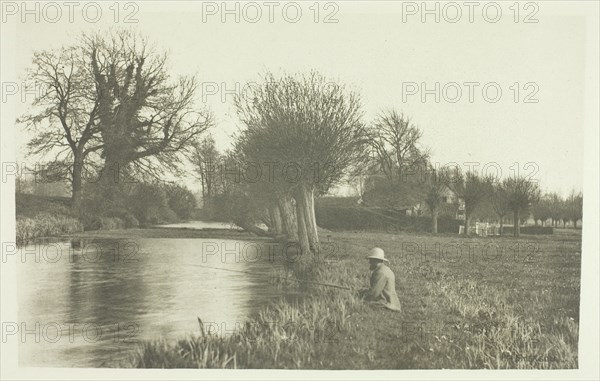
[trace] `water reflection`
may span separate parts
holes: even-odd
[[[197,316],[206,322],[233,328],[259,308],[281,296],[281,292],[270,283],[267,274],[273,264],[266,255],[259,259],[255,254],[247,254],[257,245],[231,240],[181,239],[142,239],[133,240],[78,240],[30,245],[22,250],[39,252],[38,256],[31,255],[26,262],[19,265],[18,282],[19,320],[36,333],[22,337],[19,353],[21,366],[110,366],[126,360],[138,341],[159,338],[174,340],[190,333],[198,333]],[[199,267],[206,266],[252,272],[249,274]],[[213,247],[210,255],[205,255],[208,246]],[[49,261],[51,250],[54,254],[55,260]]]

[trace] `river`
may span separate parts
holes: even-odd
[[[197,316],[205,323],[205,330],[217,334],[230,334],[252,314],[269,303],[283,297],[283,292],[272,283],[270,272],[275,265],[268,253],[268,244],[224,239],[148,238],[118,239],[61,239],[37,242],[22,248],[26,261],[18,266],[18,294],[21,341],[19,348],[19,361],[21,366],[76,367],[116,366],[125,363],[142,340],[163,339],[170,342],[191,334],[200,334]],[[234,271],[217,270],[200,266],[215,267]],[[202,228],[201,223],[194,223],[192,228]]]

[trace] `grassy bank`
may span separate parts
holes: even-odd
[[[148,228],[152,226],[152,222],[146,221],[141,224],[135,216],[125,210],[121,211],[118,215],[102,215],[104,211],[96,213],[87,212],[79,214],[71,206],[71,198],[63,197],[50,197],[30,194],[19,193],[15,194],[16,207],[16,243],[22,246],[37,238],[44,237],[53,237],[65,235],[74,236],[94,236],[93,230],[97,236],[102,236],[102,231],[111,231],[110,235],[122,235],[126,238],[137,233],[126,232],[122,229],[136,228],[140,226]],[[185,236],[186,233],[165,231],[161,234],[171,237]],[[172,210],[169,214],[175,215],[172,220],[164,221],[157,219],[155,223],[170,222],[181,222]],[[152,236],[158,232],[142,228],[140,235]],[[194,232],[187,234],[195,237]],[[230,232],[222,232],[224,236]],[[155,218],[160,217],[156,212]],[[202,233],[206,237],[206,232]]]
[[[560,369],[577,367],[581,236],[576,232],[549,237],[527,236],[520,239],[504,238],[465,238],[411,234],[331,232],[328,263],[307,263],[278,275],[341,285],[357,289],[368,284],[368,271],[364,255],[370,247],[379,246],[385,249],[396,277],[396,285],[402,305],[402,313],[396,313],[365,305],[357,299],[354,291],[299,284],[306,296],[302,301],[291,303],[280,301],[266,308],[229,336],[208,335],[200,328],[198,335],[173,342],[156,341],[144,343],[130,364],[135,367],[277,368],[343,369],[480,368]]]
[[[32,240],[39,237],[48,237],[74,233],[83,231],[83,225],[73,213],[69,205],[70,199],[62,197],[48,197],[26,194],[16,194],[16,244],[23,245]]]
[[[41,213],[32,218],[26,218],[17,217],[16,222],[16,241],[17,245],[24,245],[36,238],[45,237],[51,237],[71,234],[83,231],[83,225],[78,219],[62,215],[51,215]]]

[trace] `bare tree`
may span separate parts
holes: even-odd
[[[577,226],[577,221],[582,220],[583,214],[583,196],[581,192],[577,193],[574,191],[572,191],[569,196],[566,200],[565,204],[566,204],[567,213],[568,217],[573,223],[574,230]]]
[[[167,68],[167,55],[154,50],[146,40],[135,34],[123,31],[106,35],[102,34],[86,35],[82,38],[85,54],[89,57],[94,89],[97,95],[98,109],[98,126],[103,142],[103,180],[108,183],[118,181],[119,172],[129,168],[140,173],[157,177],[166,166],[172,171],[190,151],[195,138],[208,129],[211,124],[211,116],[208,112],[196,110],[193,105],[198,82],[192,77],[170,78]]]
[[[248,140],[254,142],[252,152],[248,151],[248,156],[258,163],[273,162],[281,166],[292,163],[299,175],[295,181],[277,180],[279,193],[284,200],[291,196],[295,199],[298,235],[302,251],[317,253],[320,249],[314,207],[315,193],[321,194],[340,181],[347,169],[364,158],[364,128],[361,120],[360,100],[356,94],[347,90],[343,85],[329,81],[314,71],[307,75],[284,75],[278,78],[270,73],[265,74],[264,84],[253,88],[242,96],[236,98],[236,107],[240,118],[246,127],[244,134]]]
[[[202,139],[194,142],[192,152],[190,156],[190,161],[194,166],[194,170],[198,178],[201,182],[203,203],[216,193],[215,185],[216,185],[221,156],[216,147],[214,138],[210,135]]]
[[[381,112],[368,130],[369,144],[373,164],[370,169],[373,174],[382,173],[387,180],[388,190],[389,196],[385,197],[390,205],[400,206],[415,205],[421,198],[422,192],[423,176],[429,169],[428,161],[429,150],[421,146],[422,131],[412,123],[410,119],[394,110]],[[371,179],[371,185],[377,187],[382,185],[375,179]],[[374,193],[382,194],[381,189]]]
[[[455,195],[463,200],[465,205],[465,229],[464,234],[468,234],[468,230],[471,218],[473,214],[485,198],[489,196],[492,190],[492,177],[487,177],[483,178],[476,173],[469,171],[464,175],[458,168],[453,172],[451,181],[449,181],[449,186],[455,194]]]
[[[274,156],[274,151],[266,155],[265,146],[269,140],[268,131],[264,128],[257,129],[245,129],[237,138],[232,156],[234,163],[226,167],[232,169],[238,187],[240,186],[241,176],[248,166],[257,165],[261,172],[255,180],[245,178],[245,187],[248,193],[253,195],[257,198],[270,197],[270,204],[260,206],[267,209],[269,220],[278,221],[274,214],[278,211],[281,222],[280,230],[275,229],[275,235],[284,235],[287,241],[296,243],[300,241],[297,222],[296,205],[292,195],[293,185],[282,178],[282,162],[275,160],[281,160],[281,156]],[[272,166],[272,170],[267,169]],[[279,169],[275,173],[275,168]],[[262,162],[259,160],[267,160]]]
[[[539,201],[532,209],[532,214],[535,220],[535,224],[537,225],[539,220],[541,220],[542,226],[545,226],[545,222],[552,216],[552,200],[551,195],[546,194],[541,196]]]
[[[436,170],[432,170],[429,175],[426,184],[426,191],[424,200],[431,214],[432,222],[432,232],[437,235],[438,229],[438,217],[440,209],[445,202],[448,190],[449,178],[446,172],[442,170],[438,171]]]
[[[29,156],[45,157],[52,153],[53,159],[48,162],[55,171],[54,177],[71,181],[72,204],[76,207],[79,203],[81,198],[84,166],[93,152],[103,149],[103,145],[99,137],[98,115],[99,104],[90,74],[87,60],[80,47],[73,46],[51,51],[34,52],[33,66],[28,72],[26,81],[39,90],[33,102],[32,111],[17,120],[36,136],[28,142]]]
[[[550,217],[552,220],[552,227],[558,227],[558,223],[564,215],[565,203],[563,199],[559,194],[555,193],[551,193],[547,196],[550,210]]]
[[[502,183],[498,182],[499,183],[494,183],[492,190],[492,207],[498,218],[500,223],[500,235],[504,234],[503,233],[503,229],[504,219],[510,210],[508,199],[508,195]]]
[[[506,194],[509,209],[513,211],[514,230],[513,233],[515,237],[519,237],[520,233],[521,213],[531,210],[532,206],[540,200],[540,190],[537,182],[531,181],[523,177],[511,177],[504,180],[502,186]]]
[[[118,178],[118,173],[126,168],[157,177],[166,165],[173,171],[189,149],[194,138],[207,129],[211,122],[210,113],[195,111],[192,105],[196,88],[195,78],[170,79],[166,66],[166,55],[156,53],[142,37],[125,31],[115,33],[84,35],[78,43],[55,51],[43,51],[34,53],[33,67],[28,74],[28,81],[43,89],[34,100],[33,111],[18,120],[36,135],[29,143],[30,154],[44,156],[53,154],[54,158],[50,161],[55,169],[64,168],[62,176],[71,180],[73,205],[77,205],[81,198],[84,166],[103,158],[102,180],[109,183]]]

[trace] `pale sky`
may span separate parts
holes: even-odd
[[[522,19],[532,10],[521,9],[519,24],[514,22],[510,2],[501,2],[503,14],[498,23],[484,21],[480,8],[475,9],[473,24],[468,21],[467,7],[458,23],[435,22],[432,15],[423,24],[418,13],[403,22],[402,3],[395,2],[337,2],[336,23],[324,23],[322,19],[336,8],[320,6],[319,23],[314,22],[313,2],[302,3],[302,17],[298,23],[290,23],[283,18],[280,6],[274,10],[274,23],[269,23],[268,8],[262,7],[263,15],[257,23],[251,23],[242,18],[237,24],[232,15],[222,24],[220,14],[203,16],[201,3],[171,2],[165,5],[155,2],[138,2],[137,23],[117,25],[136,28],[160,48],[168,50],[172,74],[197,74],[206,91],[198,93],[198,104],[207,106],[216,115],[217,125],[212,131],[221,149],[229,147],[231,134],[239,127],[232,105],[233,95],[213,92],[217,88],[232,90],[250,81],[257,81],[264,70],[295,72],[305,72],[314,69],[331,78],[346,84],[361,94],[367,123],[381,110],[393,108],[409,116],[424,131],[423,144],[431,148],[433,161],[443,164],[472,162],[497,163],[505,176],[511,173],[513,163],[518,163],[524,175],[536,167],[523,168],[528,162],[535,163],[540,170],[532,177],[540,180],[542,189],[566,194],[572,189],[581,190],[583,186],[583,161],[585,83],[584,79],[586,56],[586,17],[589,3],[540,2],[535,23],[523,23]],[[3,81],[18,80],[31,60],[33,50],[58,47],[74,40],[82,30],[103,30],[116,25],[107,2],[101,20],[94,24],[86,22],[76,10],[74,23],[69,23],[66,13],[58,23],[27,21],[23,24],[18,16],[10,16],[2,29],[13,28],[18,35],[12,56],[2,60],[14,62],[14,77],[3,75]],[[424,85],[431,90],[438,81],[441,89],[450,82],[458,83],[463,93],[459,102],[452,103],[442,97],[438,104],[430,94],[423,103],[420,94],[403,97],[403,86],[410,82]],[[503,91],[498,103],[487,102],[482,95],[482,86],[493,82]],[[17,158],[22,159],[22,148],[28,137],[19,131],[16,140]],[[471,104],[465,82],[478,82]],[[15,117],[26,111],[27,103],[14,102]],[[533,91],[538,103],[524,103],[525,96]],[[518,103],[514,102],[514,85],[520,84]],[[455,97],[454,89],[448,87],[448,97]],[[132,10],[121,9],[120,19]],[[492,87],[488,92],[490,98],[496,95]],[[11,124],[3,117],[3,125]]]

